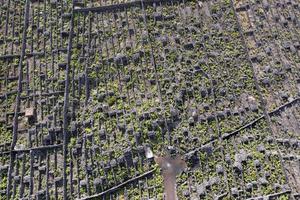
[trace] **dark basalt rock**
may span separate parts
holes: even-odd
[[[112,110],[107,113],[110,118],[112,118],[117,117],[117,113],[116,110]]]
[[[43,144],[43,145],[47,146],[48,145],[53,145],[53,141],[51,136],[52,135],[48,134],[44,137]]]
[[[2,165],[4,166],[0,166],[0,173],[7,173],[9,166],[10,165]]]
[[[150,113],[148,112],[144,112],[143,115],[143,119],[146,120],[150,120]]]
[[[188,120],[188,122],[190,126],[194,126],[195,125],[195,121],[193,117],[190,117]]]
[[[219,164],[217,165],[216,166],[216,172],[219,174],[224,174],[224,168]]]
[[[35,150],[31,152],[31,155],[34,156],[39,156],[43,157],[47,154],[47,150],[45,149],[41,149],[39,150]]]
[[[282,47],[287,50],[290,50],[291,42],[289,41],[285,41],[283,42],[282,43]]]
[[[81,180],[80,183],[80,187],[86,188],[87,184],[86,180]]]
[[[137,147],[137,151],[140,155],[144,155],[145,154],[145,150],[144,146],[140,146],[142,145],[138,146]]]
[[[84,2],[81,0],[74,0],[74,6],[77,7],[84,7]],[[54,0],[56,1],[58,0]]]
[[[189,97],[193,97],[194,95],[193,96],[194,91],[193,88],[188,88],[187,90],[187,94]]]
[[[267,136],[265,140],[266,141],[270,144],[274,142],[274,140],[272,136]]]
[[[246,191],[250,192],[250,190],[251,192],[253,188],[253,184],[251,183],[247,183],[246,186]]]
[[[129,35],[132,36],[136,33],[135,32],[134,28],[130,27],[128,30]]]
[[[235,161],[238,162],[246,163],[247,159],[248,159],[248,155],[245,150],[241,149],[235,156]]]
[[[57,2],[57,0],[50,0],[51,7],[52,6],[56,6]]]
[[[264,177],[267,179],[269,179],[271,175],[272,174],[268,171],[267,170],[264,174]]]
[[[126,130],[126,134],[131,135],[133,135],[134,131],[133,127],[128,127]]]
[[[28,186],[29,186],[31,179],[31,177],[29,176],[25,176],[23,179],[23,183]]]
[[[264,67],[264,72],[267,73],[272,73],[272,68],[268,65]]]
[[[300,147],[300,140],[294,139],[290,139],[289,142],[290,146],[296,149]]]
[[[121,54],[117,54],[114,59],[114,62],[119,66],[123,65],[124,66],[128,65],[129,64],[128,61],[128,57],[125,55]]]
[[[124,156],[121,156],[117,158],[117,163],[122,167],[126,166],[125,165],[125,160]]]
[[[176,103],[178,106],[182,105],[184,100],[183,101],[183,96],[181,95],[176,95],[174,99]]]
[[[96,145],[93,145],[91,149],[94,154],[100,154],[100,147]]]
[[[61,36],[64,38],[68,38],[69,36],[69,31],[61,31]]]
[[[241,142],[245,144],[249,144],[249,142],[253,141],[253,140],[252,136],[246,135],[245,135],[241,137]]]
[[[208,56],[212,58],[217,58],[219,55],[219,53],[214,51],[207,53]]]
[[[215,148],[211,145],[213,144],[207,144],[201,147],[201,149],[202,151],[209,155],[211,155],[213,153],[214,149]]]
[[[227,108],[226,108],[224,112],[225,112],[225,113],[228,118],[231,114],[231,110]]]
[[[289,139],[283,139],[283,142],[284,146],[288,148],[289,146],[290,148],[290,143]]]
[[[244,108],[239,108],[238,111],[242,116],[243,114],[244,116],[245,112]]]
[[[198,196],[203,198],[206,194],[206,191],[204,186],[200,185],[199,184],[196,188],[197,194],[200,195]]]
[[[202,105],[205,111],[209,111],[210,107],[210,105],[208,104],[204,104]]]
[[[259,110],[257,105],[253,104],[250,105],[250,110],[253,112],[258,112]]]
[[[127,149],[124,153],[124,158],[126,162],[128,167],[134,166],[133,165],[132,150],[131,149]]]
[[[194,43],[193,42],[189,42],[185,44],[183,45],[185,46],[183,46],[185,50],[193,50],[194,48]]]
[[[151,122],[151,126],[152,130],[158,130],[159,127],[158,120],[153,121]]]
[[[104,181],[103,177],[101,178],[95,178],[93,182],[95,186],[102,185],[103,183],[103,179]]]
[[[208,123],[209,123],[215,120],[215,116],[212,114],[211,114],[207,116],[207,119]]]
[[[227,93],[225,88],[221,88],[219,91],[219,93],[221,96],[225,96],[226,94]]]
[[[135,140],[135,141],[137,145],[141,144],[141,139],[142,137],[140,132],[136,132],[134,133],[133,133]]]
[[[225,154],[225,161],[228,165],[231,164],[232,161],[230,155],[229,154]]]
[[[289,97],[289,94],[286,92],[282,92],[280,95],[283,100],[287,101]]]
[[[99,132],[99,137],[101,141],[102,139],[102,141],[106,140],[106,133],[105,129],[100,129]]]
[[[57,187],[62,187],[63,185],[63,178],[62,177],[58,177],[54,179],[54,182]]]
[[[263,144],[261,144],[257,146],[257,151],[261,153],[265,153],[266,149],[265,151],[265,148]]]
[[[75,135],[77,132],[77,124],[75,123],[71,123],[71,130],[70,130],[73,135]]]
[[[126,126],[123,122],[122,124],[118,123],[117,126],[117,127],[119,130],[120,131],[124,134],[126,131]]]
[[[76,144],[73,150],[72,151],[73,156],[78,157],[76,156],[81,156],[82,152],[82,148],[81,144]]]
[[[140,61],[144,54],[144,52],[140,51],[135,53],[132,55],[132,60],[136,65],[139,61],[140,63]]]
[[[117,160],[116,159],[112,159],[110,162],[110,166],[113,168],[117,166]]]
[[[62,18],[65,19],[70,19],[72,15],[71,13],[64,13],[63,15],[62,13]]]
[[[157,21],[162,21],[163,20],[163,16],[162,13],[158,12],[154,12],[156,13],[153,13],[153,18]]]
[[[137,157],[134,157],[133,160],[133,165],[132,166],[137,169],[137,167],[139,160]]]
[[[217,118],[222,120],[225,119],[226,113],[222,111],[218,111],[216,114],[216,117],[219,117]]]
[[[46,190],[41,190],[37,192],[36,195],[36,200],[45,200],[46,198]]]
[[[241,163],[236,161],[235,163],[234,161],[233,168],[235,172],[235,173],[239,174],[243,172],[243,168]]]
[[[260,168],[261,166],[261,164],[259,160],[254,160],[254,165],[256,168]]]
[[[101,178],[95,178],[93,182],[96,192],[100,193],[99,192],[103,189],[101,187],[105,186],[103,185],[105,184],[103,179]]]
[[[271,47],[267,47],[265,50],[266,54],[270,56],[272,53],[272,48]]]
[[[169,42],[169,38],[166,36],[161,36],[159,39],[163,46],[166,46]]]
[[[187,128],[182,128],[183,135],[186,137],[189,135],[189,132]]]
[[[90,128],[92,124],[92,123],[91,119],[89,119],[85,121],[84,120],[83,124],[82,124],[84,128]]]
[[[270,79],[268,77],[264,77],[266,78],[261,79],[261,83],[265,86],[269,87],[270,85]]]
[[[175,43],[180,45],[181,43],[181,38],[177,36],[176,36],[172,39],[174,39]]]
[[[265,10],[269,10],[270,6],[267,0],[263,0],[262,3],[263,7]]]
[[[188,198],[189,196],[190,198],[190,194],[189,190],[184,190],[183,193],[184,197]]]
[[[92,142],[94,135],[93,133],[89,133],[91,134],[86,134],[86,139],[91,142]]]
[[[259,184],[263,186],[267,186],[269,183],[265,177],[260,177],[258,180]]]
[[[156,136],[156,133],[153,131],[149,131],[148,134],[149,139],[151,140],[155,140]]]
[[[197,152],[193,152],[188,154],[185,156],[185,158],[190,164],[192,168],[198,166],[200,162],[199,156]]]
[[[238,197],[239,195],[239,190],[236,188],[231,188],[231,193],[233,196],[234,197]]]

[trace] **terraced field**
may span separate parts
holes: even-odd
[[[179,199],[271,199],[300,199],[300,0],[143,0],[139,1],[115,0],[0,0],[0,199],[113,199],[154,200],[164,199],[164,190],[161,170],[151,157],[145,155],[145,150],[149,148],[156,154],[181,154],[188,166],[187,170],[177,177],[177,193]]]

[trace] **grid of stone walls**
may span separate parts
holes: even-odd
[[[297,199],[300,195],[300,151],[300,110],[299,103],[300,85],[299,2],[290,0],[209,0],[205,1],[187,0],[98,1],[90,0],[1,0],[0,12],[0,136],[4,139],[0,143],[0,198],[20,199],[163,199],[162,178],[158,167],[151,158],[145,157],[145,148],[150,147],[156,153],[167,152],[182,154],[188,164],[188,170],[177,178],[179,199]]]

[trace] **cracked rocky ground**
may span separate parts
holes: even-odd
[[[187,169],[176,177],[178,199],[250,199],[300,199],[300,8],[300,0],[112,0],[0,0],[0,199],[110,199],[157,200],[164,199],[164,187],[162,173],[152,154],[146,153],[149,148],[155,154],[179,154],[187,165]]]

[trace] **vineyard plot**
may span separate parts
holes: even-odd
[[[189,168],[177,177],[177,191],[179,199],[300,199],[300,98],[300,24],[299,20],[300,10],[299,0],[147,0],[135,1],[113,0],[108,1],[80,0],[2,0],[0,7],[0,117],[0,199],[164,199],[163,182],[160,169],[152,157],[146,157],[145,150],[150,147],[154,153],[167,152],[182,155]]]

